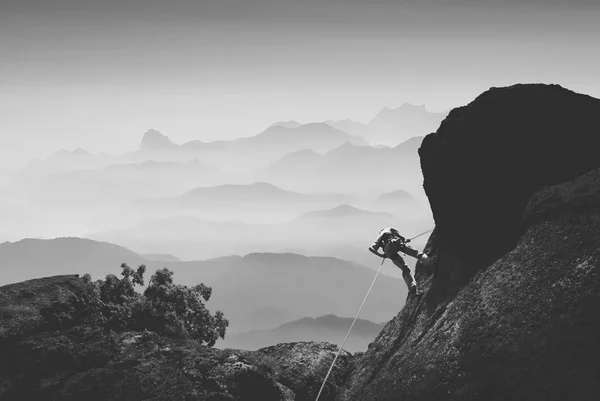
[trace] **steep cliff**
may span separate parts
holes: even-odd
[[[419,151],[426,190],[437,226],[425,249],[434,257],[430,267],[417,266],[417,278],[426,293],[421,298],[410,298],[404,308],[384,329],[362,358],[356,361],[349,379],[339,395],[338,400],[595,400],[600,392],[600,318],[600,133],[600,100],[577,94],[555,85],[518,85],[506,88],[492,88],[464,107],[454,109],[436,132],[426,137]]]

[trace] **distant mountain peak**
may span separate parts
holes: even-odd
[[[375,149],[371,146],[367,145],[362,145],[350,142],[351,141],[347,141],[326,153],[328,155],[336,155],[355,154],[355,152],[359,152],[366,149]]]
[[[340,215],[345,214],[360,213],[365,211],[363,210],[348,204],[343,204],[335,207],[329,210],[332,214],[336,214]]]
[[[396,108],[391,108],[386,106],[382,108],[382,110],[376,115],[380,116],[384,116],[390,114],[394,114],[408,112],[416,112],[420,113],[424,112],[429,113],[426,108],[426,104],[419,105],[415,105],[411,103],[405,102]]]
[[[169,138],[158,131],[153,129],[150,129],[144,133],[140,146],[140,150],[170,150],[178,147],[178,145],[174,144]]]
[[[65,156],[66,157],[84,157],[91,156],[93,155],[84,149],[80,148],[77,148],[73,150],[62,149],[54,152],[48,156],[48,159]]]
[[[257,188],[282,190],[282,189],[270,183],[263,181],[258,181],[251,184],[249,184],[249,186]]]
[[[289,120],[291,121],[280,121],[273,124],[269,127],[277,127],[292,128],[296,128],[302,125],[302,124],[294,120]]]
[[[336,219],[341,218],[366,216],[373,217],[378,216],[392,219],[396,217],[388,213],[376,212],[358,208],[348,204],[342,204],[333,208],[324,210],[319,210],[306,213],[300,216],[299,219],[324,218],[332,218]]]
[[[343,133],[347,135],[347,133],[336,128],[330,125],[325,122],[311,122],[304,124],[299,124],[296,126],[277,125],[273,125],[268,128],[264,132],[274,131],[297,132],[311,132],[318,131],[335,132],[339,132]]]
[[[405,200],[414,200],[414,197],[407,192],[408,191],[403,190],[399,189],[401,190],[396,190],[391,192],[387,192],[380,195],[377,200],[380,201],[387,201],[392,200],[390,201]]]
[[[282,158],[300,157],[309,156],[320,156],[318,153],[311,149],[302,149],[296,151],[290,152],[285,154]]]
[[[285,263],[296,262],[301,261],[305,261],[310,259],[310,257],[298,254],[292,253],[285,253],[263,252],[252,252],[254,253],[249,253],[243,256],[243,259],[252,261],[261,262],[286,262],[281,265],[285,267]]]
[[[225,184],[214,186],[202,186],[191,190],[181,195],[180,198],[194,198],[198,196],[202,197],[211,196],[216,196],[227,197],[227,199],[238,199],[238,197],[249,197],[253,198],[258,197],[264,200],[267,197],[271,197],[275,196],[280,197],[305,197],[306,195],[286,190],[267,182],[260,181],[249,184]]]
[[[72,151],[69,153],[76,155],[90,155],[90,153],[84,149],[80,148],[77,148]]]
[[[417,109],[422,110],[426,110],[426,108],[425,104],[419,105],[412,104],[412,103],[405,102],[398,108],[401,109],[413,109],[413,110]]]
[[[356,148],[361,147],[363,146],[359,145],[353,143],[349,141],[345,141],[343,144],[338,147],[338,149],[341,148]]]
[[[333,127],[324,122],[312,122],[310,123],[304,124],[300,127],[307,129],[327,129],[325,130],[336,129]]]

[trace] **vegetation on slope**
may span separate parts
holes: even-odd
[[[66,329],[80,325],[90,325],[103,328],[105,332],[141,331],[146,330],[170,337],[188,338],[199,341],[202,345],[213,346],[219,338],[224,338],[229,322],[219,310],[213,316],[205,306],[204,302],[208,301],[212,293],[212,289],[202,284],[191,287],[173,284],[173,273],[165,268],[158,270],[151,276],[149,284],[143,294],[137,293],[135,287],[144,285],[145,264],[140,266],[135,271],[126,264],[122,264],[121,279],[112,274],[107,275],[105,280],[92,281],[89,275],[83,275],[83,290],[63,296],[41,310],[42,316],[53,329]]]

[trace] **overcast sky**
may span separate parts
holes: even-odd
[[[524,82],[556,83],[600,98],[600,0],[511,0],[362,0],[101,0],[0,0],[0,147],[21,155],[40,155],[61,148],[83,147],[93,152],[126,152],[136,147],[145,129],[156,128],[177,142],[195,139],[209,140],[253,135],[275,121],[295,119],[302,122],[348,118],[366,122],[384,106],[396,107],[405,102],[424,104],[431,110],[442,110],[467,103],[489,87]]]

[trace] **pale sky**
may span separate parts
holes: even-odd
[[[600,98],[600,1],[516,0],[295,0],[93,0],[0,0],[0,146],[4,155],[10,150],[15,161],[44,155],[61,148],[84,148],[92,152],[122,153],[135,149],[146,129],[155,128],[180,143],[191,139],[211,140],[253,135],[277,120],[317,121],[349,118],[367,123],[383,106],[396,107],[405,102],[424,104],[433,112],[463,105],[488,88],[523,82],[558,83],[570,89]]]

